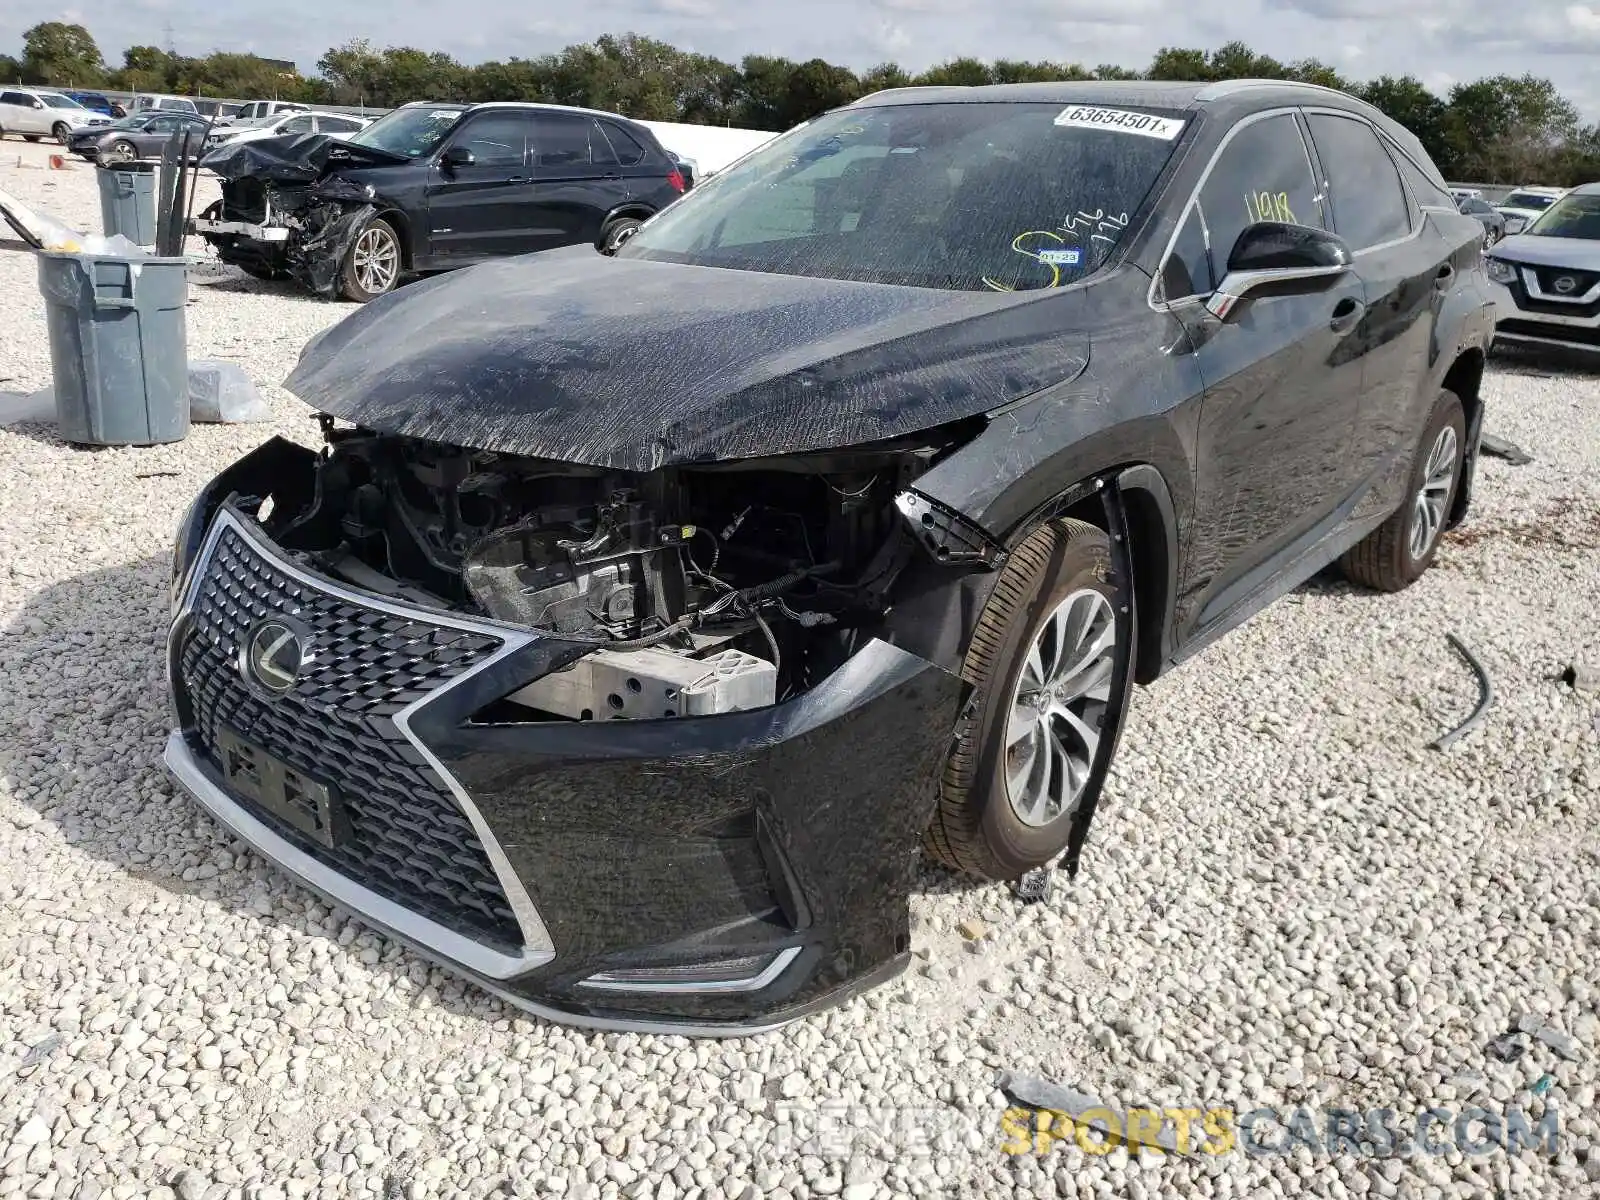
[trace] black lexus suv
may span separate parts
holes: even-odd
[[[919,849],[982,878],[1013,878],[1054,860],[1074,872],[1133,692],[1330,563],[1361,584],[1391,592],[1417,581],[1469,504],[1483,410],[1479,387],[1493,322],[1478,222],[1460,213],[1415,137],[1353,97],[1308,85],[1246,81],[1206,85],[1101,82],[888,91],[817,118],[702,183],[608,255],[586,245],[487,264],[378,299],[309,343],[286,386],[322,413],[320,452],[276,438],[225,470],[196,500],[177,538],[169,666],[178,724],[165,751],[170,771],[216,819],[313,888],[535,1013],[601,1026],[729,1033],[768,1028],[888,978],[908,961],[908,905]]]
[[[225,261],[261,278],[295,277],[319,294],[366,302],[393,289],[406,273],[444,271],[500,256],[517,255],[580,243],[614,250],[646,220],[682,195],[688,185],[678,164],[646,127],[613,113],[526,103],[412,103],[392,111],[358,132],[338,137],[310,134],[226,143],[206,156],[201,164],[221,178],[222,198],[192,224]]]

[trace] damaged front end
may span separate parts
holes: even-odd
[[[907,900],[940,771],[963,701],[957,628],[980,603],[1004,555],[977,530],[915,493],[913,480],[972,436],[972,421],[857,448],[630,472],[457,447],[328,424],[321,455],[277,439],[233,466],[198,500],[178,540],[169,664],[178,722],[166,756],[176,778],[229,827],[319,890],[520,1004],[548,1016],[596,1025],[730,1033],[768,1028],[879,982],[903,968],[909,948]]]
[[[408,162],[404,157],[314,134],[295,137],[264,139],[219,147],[204,158],[200,164],[220,177],[222,197],[192,222],[192,230],[215,249],[221,260],[259,277],[293,277],[319,296],[336,293],[340,269],[360,232],[384,204],[372,182],[346,176],[343,172]]]

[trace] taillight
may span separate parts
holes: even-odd
[[[680,170],[674,167],[669,173],[667,177],[667,181],[672,188],[680,194],[685,192],[686,188],[685,180]]]

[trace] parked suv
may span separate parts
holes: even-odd
[[[26,141],[37,142],[47,135],[63,145],[67,144],[73,131],[110,124],[110,118],[92,111],[63,93],[49,89],[11,87],[0,90],[0,136],[19,133]]]
[[[647,129],[614,113],[522,103],[456,104],[414,103],[401,107],[338,142],[320,134],[222,144],[203,164],[223,179],[222,200],[193,224],[226,261],[258,276],[293,275],[318,292],[364,303],[393,289],[405,273],[445,270],[492,258],[581,243],[616,249],[647,219],[682,195],[686,183],[672,159]]]
[[[310,112],[310,106],[301,103],[272,100],[259,100],[243,104],[236,113],[231,114],[225,123],[235,125],[264,119],[292,112]]]
[[[1487,256],[1487,270],[1497,301],[1497,344],[1571,352],[1589,356],[1600,354],[1600,183],[1591,183],[1569,190],[1544,210],[1524,233],[1507,237]]]
[[[171,773],[226,827],[298,878],[535,1012],[605,1026],[731,1031],[767,1028],[886,979],[908,963],[916,847],[982,878],[1013,878],[1058,856],[1075,871],[1132,693],[1332,562],[1359,584],[1391,592],[1418,580],[1469,503],[1483,409],[1479,386],[1491,330],[1479,222],[1461,214],[1417,139],[1364,102],[1307,84],[1247,81],[1203,85],[1091,82],[889,92],[816,118],[705,180],[606,257],[580,245],[479,267],[380,299],[312,340],[285,386],[324,414],[321,452],[277,438],[235,463],[202,492],[177,534],[169,671],[178,724],[165,750]],[[479,162],[519,134],[499,123],[413,146],[429,164],[456,146]],[[1193,781],[1196,808],[1232,802]]]

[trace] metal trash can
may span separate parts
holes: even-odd
[[[96,169],[104,234],[107,238],[120,234],[142,247],[155,246],[157,233],[156,197],[158,176],[155,163],[135,161],[108,165],[102,164]]]
[[[45,301],[59,433],[66,442],[94,445],[148,445],[181,441],[190,428],[186,338],[187,264],[184,258],[100,256],[59,252],[39,252],[39,288]]]

